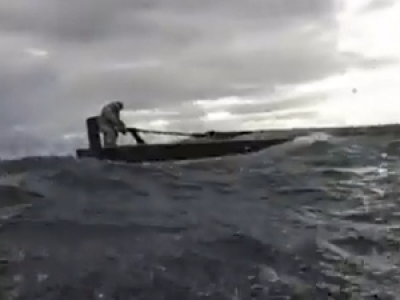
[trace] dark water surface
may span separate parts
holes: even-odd
[[[147,299],[151,300],[226,299],[399,299],[400,287],[400,229],[399,188],[400,164],[397,158],[400,147],[389,139],[345,138],[330,137],[320,140],[306,137],[295,142],[273,148],[255,155],[197,162],[138,165],[113,164],[93,161],[79,161],[72,158],[29,158],[0,162],[0,282],[3,299]]]

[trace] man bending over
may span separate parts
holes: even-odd
[[[101,111],[100,115],[98,119],[99,129],[103,136],[103,148],[112,148],[116,147],[117,139],[119,133],[126,134],[127,130],[126,126],[123,121],[121,121],[120,117],[120,113],[124,106],[122,102],[116,101],[108,104],[103,107]]]

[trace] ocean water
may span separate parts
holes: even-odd
[[[147,299],[152,300],[227,299],[400,299],[400,217],[399,194],[400,163],[397,158],[400,152],[400,143],[386,137],[339,137],[321,135],[305,137],[252,155],[194,162],[130,165],[75,159],[71,157],[31,157],[0,162],[0,299]]]

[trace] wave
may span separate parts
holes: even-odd
[[[0,260],[6,268],[0,276],[0,282],[9,295],[18,293],[20,300],[35,297],[54,299],[122,298],[165,299],[258,299],[278,297],[296,297],[303,299],[345,298],[352,296],[366,297],[374,293],[382,297],[397,289],[397,269],[389,267],[397,265],[396,234],[399,225],[396,180],[400,175],[395,161],[386,151],[390,141],[333,137],[328,135],[312,135],[252,155],[209,160],[201,162],[129,165],[90,160],[79,160],[72,157],[30,157],[0,162]]]

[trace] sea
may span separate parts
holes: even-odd
[[[400,142],[394,137],[337,137],[321,133],[297,138],[293,141],[254,154],[196,161],[137,164],[133,165],[92,160],[79,160],[71,156],[38,156],[1,160],[0,166],[0,299],[83,300],[95,299],[130,300],[184,300],[207,299],[223,300],[290,299],[320,300],[331,299],[400,299],[400,160]]]

